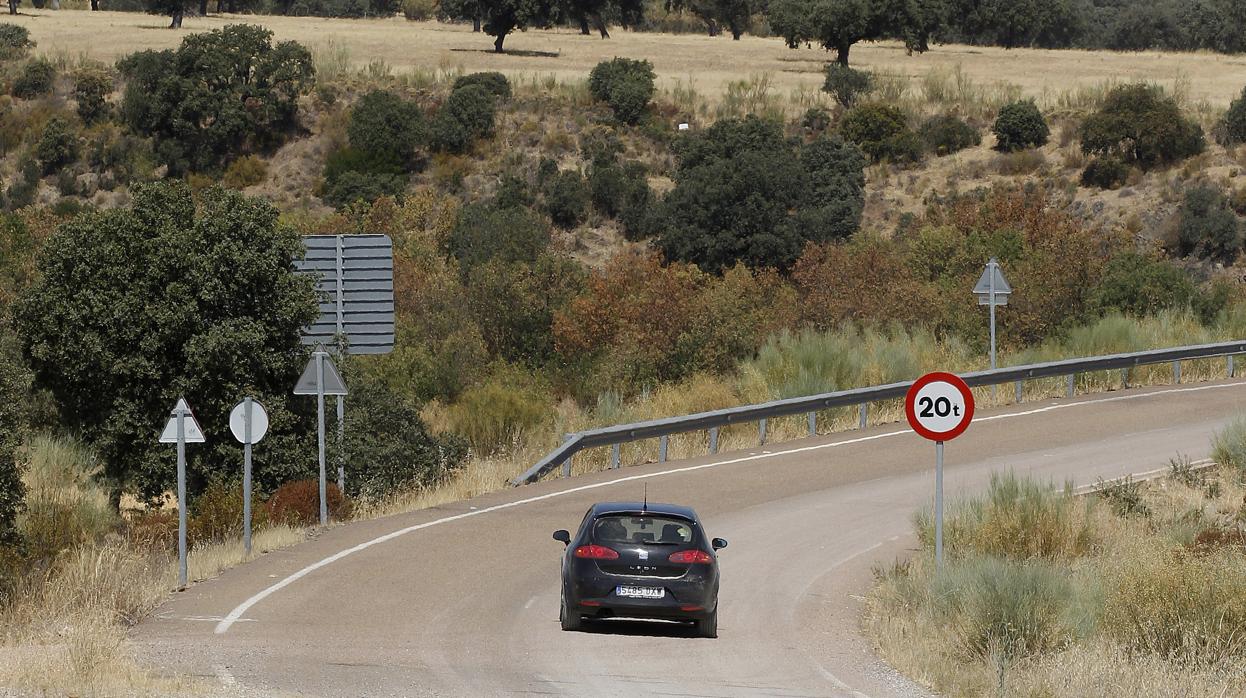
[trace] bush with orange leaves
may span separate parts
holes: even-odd
[[[720,277],[702,272],[692,264],[674,263],[664,266],[656,253],[630,252],[619,254],[589,280],[586,291],[555,315],[554,332],[556,349],[579,381],[571,389],[588,398],[605,389],[629,393],[661,381],[677,380],[699,370],[722,372],[731,370],[739,358],[753,354],[769,334],[793,325],[797,320],[795,291],[774,271],[751,271],[741,265],[728,270]]]

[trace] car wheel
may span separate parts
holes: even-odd
[[[574,631],[579,630],[582,624],[582,619],[580,615],[571,611],[568,607],[567,599],[564,592],[561,598],[560,609],[560,621],[562,630],[567,631]]]
[[[717,608],[715,608],[706,618],[696,621],[696,627],[698,635],[705,638],[717,638],[718,634],[717,627]]]

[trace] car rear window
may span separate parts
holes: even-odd
[[[594,524],[593,535],[596,542],[604,542],[655,543],[660,544],[682,544],[691,542],[693,538],[693,530],[691,522],[679,518],[655,516],[642,516],[612,515],[600,517]]]

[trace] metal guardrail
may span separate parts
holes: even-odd
[[[810,435],[816,434],[816,412],[832,408],[858,406],[860,428],[867,426],[868,404],[905,397],[912,380],[879,386],[866,387],[648,421],[600,428],[567,435],[565,442],[511,482],[516,486],[534,482],[561,465],[563,477],[570,475],[571,458],[580,450],[613,445],[611,468],[620,468],[620,444],[627,442],[655,438],[660,439],[659,461],[666,461],[668,437],[673,434],[709,430],[709,453],[717,453],[719,428],[757,421],[759,425],[759,442],[764,445],[766,436],[766,419],[807,413]],[[1016,401],[1021,403],[1023,382],[1027,380],[1067,376],[1066,395],[1073,396],[1076,374],[1118,369],[1122,370],[1123,383],[1128,387],[1128,369],[1140,366],[1173,362],[1175,382],[1180,383],[1180,361],[1227,357],[1229,377],[1235,376],[1234,355],[1246,354],[1246,341],[1234,341],[1065,360],[973,372],[960,376],[971,387],[1016,383]]]

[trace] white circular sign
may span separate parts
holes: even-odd
[[[972,393],[959,377],[945,373],[935,373],[924,376],[916,381],[906,397],[906,413],[912,428],[925,438],[938,441],[950,440],[961,434],[972,420],[974,405]]]
[[[266,434],[269,424],[268,416],[264,408],[258,401],[253,400],[250,402],[251,408],[251,422],[250,426],[251,434],[250,444],[258,443]],[[234,407],[230,415],[230,428],[233,435],[239,442],[246,443],[244,413],[247,403],[245,400]]]

